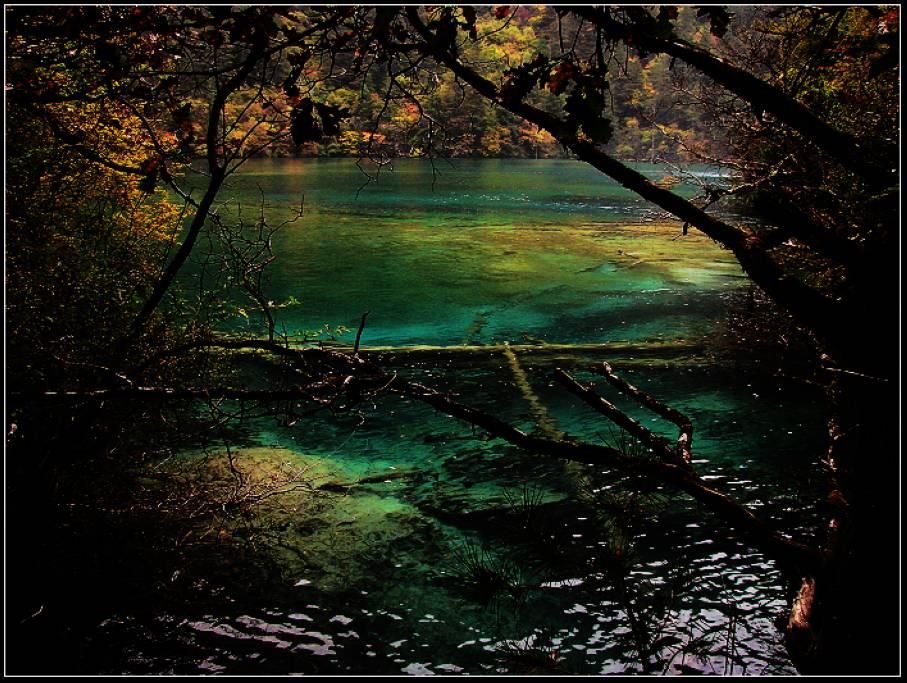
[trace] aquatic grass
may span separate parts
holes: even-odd
[[[527,585],[523,571],[516,563],[493,553],[477,542],[468,539],[461,545],[454,548],[451,557],[451,574],[466,594],[478,602],[486,605],[502,595],[520,599],[525,596]]]
[[[737,631],[740,619],[740,610],[734,598],[727,590],[727,583],[722,579],[723,591],[721,601],[728,618],[726,623],[710,621],[701,615],[691,615],[685,625],[685,638],[679,638],[680,629],[674,639],[677,645],[672,651],[662,652],[663,673],[692,673],[696,674],[711,673],[722,675],[746,675],[753,662],[754,651],[743,652]],[[759,673],[769,675],[776,664],[766,659],[760,662],[764,667]],[[687,661],[694,661],[699,668],[689,665]],[[715,664],[716,659],[720,662],[717,668]],[[671,671],[673,665],[677,671]]]
[[[625,456],[632,458],[643,459],[650,459],[652,455],[651,449],[626,431],[616,427],[608,426],[609,435],[606,437],[599,433],[599,437],[605,445],[615,449]]]
[[[565,663],[558,650],[554,646],[548,647],[534,644],[536,638],[531,637],[518,641],[505,641],[496,647],[495,652],[508,664],[508,673],[520,675],[532,675],[561,674],[565,673]]]
[[[614,552],[618,555],[626,555],[632,538],[640,527],[654,520],[674,499],[661,483],[648,476],[644,470],[636,471],[628,468],[619,472],[589,472],[578,481],[577,492],[578,499],[591,508],[605,531]],[[650,448],[622,429],[609,429],[609,437],[598,435],[604,444],[617,450],[626,457],[640,461],[648,460],[654,457]]]
[[[629,562],[620,567],[613,565],[607,575],[611,590],[625,618],[628,630],[616,637],[631,657],[628,661],[641,667],[643,673],[667,672],[679,653],[702,652],[707,643],[701,639],[694,638],[691,631],[690,637],[685,641],[678,632],[676,620],[681,597],[688,592],[694,578],[692,570],[686,566],[671,567],[664,582],[657,582],[633,570]],[[693,621],[699,626],[699,620],[694,617]]]
[[[514,545],[524,559],[522,566],[532,567],[534,578],[537,574],[541,580],[566,574],[584,573],[588,570],[587,553],[582,542],[571,534],[576,530],[566,522],[562,510],[545,499],[547,489],[542,485],[524,484],[518,488],[504,489],[504,497],[510,512],[509,521],[512,527]]]
[[[541,534],[544,530],[545,522],[541,507],[544,502],[545,492],[544,488],[540,485],[524,483],[520,488],[506,489],[502,493],[508,506],[516,518],[522,530],[533,536]]]

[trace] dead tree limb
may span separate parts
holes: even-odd
[[[614,373],[611,367],[607,362],[603,362],[602,366],[591,366],[588,370],[605,377],[607,381],[620,391],[624,392],[639,403],[678,426],[680,433],[677,441],[679,450],[684,461],[691,465],[691,459],[693,426],[691,420],[678,410],[665,404],[649,394],[637,388]]]
[[[378,484],[387,483],[392,480],[396,480],[410,478],[418,474],[418,470],[401,471],[362,477],[352,481],[343,482],[338,480],[326,482],[315,487],[318,490],[341,493],[345,493],[354,488],[370,484]]]
[[[650,431],[637,421],[622,411],[609,401],[595,393],[592,389],[583,385],[558,367],[555,371],[555,379],[569,391],[575,395],[647,446],[663,460],[677,460],[677,464],[682,464],[676,456],[670,444],[662,437]]]
[[[530,435],[491,414],[459,402],[450,395],[402,378],[359,356],[313,347],[298,349],[262,340],[203,340],[183,348],[216,347],[230,349],[258,349],[290,359],[299,372],[318,375],[324,384],[352,394],[351,402],[384,392],[419,401],[482,429],[492,436],[533,453],[640,474],[657,479],[694,498],[767,555],[808,574],[818,571],[825,555],[816,549],[797,542],[770,528],[750,510],[727,495],[706,485],[700,477],[666,440],[651,434],[648,442],[658,445],[657,453],[662,459],[632,457],[615,448],[566,437],[558,439]],[[244,398],[264,401],[311,398],[309,388],[298,387],[287,390],[185,389],[135,387],[128,389],[101,389],[93,391],[43,392],[47,398],[77,398],[103,400],[118,398]],[[590,391],[562,372],[565,377],[585,391]]]
[[[367,317],[371,311],[366,311],[362,314],[360,324],[357,331],[353,352],[353,356],[358,357],[359,350],[361,338],[365,325]]]
[[[633,458],[616,449],[567,438],[559,440],[531,436],[492,415],[454,401],[451,397],[419,384],[398,379],[389,386],[390,391],[424,402],[443,412],[485,429],[489,434],[532,452],[588,464],[594,463],[627,471],[635,471],[657,478],[689,495],[702,504],[770,556],[805,572],[817,571],[824,556],[820,551],[792,540],[771,529],[750,510],[727,495],[708,486],[682,459],[675,455],[673,462]]]

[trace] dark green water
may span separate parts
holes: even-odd
[[[262,524],[277,524],[285,576],[271,598],[254,605],[230,599],[192,611],[165,610],[151,623],[116,619],[103,627],[123,643],[128,670],[242,673],[521,673],[531,669],[526,648],[561,672],[590,674],[640,670],[630,638],[628,610],[659,625],[658,671],[782,673],[793,672],[773,621],[786,609],[784,586],[774,562],[720,530],[721,523],[687,500],[661,490],[633,524],[624,594],[609,573],[610,523],[601,505],[621,476],[538,457],[475,433],[469,426],[419,405],[388,397],[354,415],[300,421],[289,427],[266,419],[252,426],[257,444],[246,456],[308,466],[312,482],[406,472],[408,476],[319,499],[317,507],[301,493],[262,511]],[[526,428],[558,429],[595,441],[614,439],[604,419],[585,409],[550,380],[553,367],[572,368],[585,379],[584,364],[607,359],[629,379],[694,418],[696,464],[714,485],[746,502],[777,527],[808,540],[813,521],[800,513],[815,493],[801,490],[822,441],[822,408],[812,390],[775,376],[772,361],[747,352],[721,353],[726,318],[747,281],[733,259],[700,234],[680,235],[680,226],[582,163],[563,161],[461,161],[432,170],[425,162],[401,162],[356,194],[364,179],[350,160],[251,162],[230,190],[235,200],[257,203],[260,189],[276,222],[304,199],[305,217],[277,235],[268,292],[275,303],[294,297],[301,303],[276,310],[278,329],[293,332],[346,325],[350,344],[362,312],[371,311],[362,341],[390,368],[442,389]],[[520,589],[481,600],[457,575],[470,548],[506,571]],[[673,439],[671,426],[616,396],[627,411]],[[228,326],[261,331],[254,309],[246,303]],[[667,610],[656,601],[681,571],[687,578]],[[524,492],[539,500],[530,525],[519,504]]]

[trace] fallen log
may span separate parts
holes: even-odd
[[[334,480],[315,486],[316,490],[341,493],[347,492],[352,488],[371,484],[386,483],[392,480],[404,479],[409,478],[418,474],[418,470],[408,470],[404,471],[397,471],[385,474],[374,475],[360,478],[354,481],[345,482]]]

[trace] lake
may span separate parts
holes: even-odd
[[[222,586],[206,602],[159,610],[152,619],[110,619],[101,633],[125,644],[118,671],[204,673],[609,673],[641,671],[639,650],[651,652],[653,672],[793,673],[775,623],[787,604],[781,573],[770,559],[727,533],[707,511],[649,481],[629,485],[625,475],[528,454],[422,405],[386,396],[354,412],[295,421],[251,419],[236,461],[252,472],[269,472],[277,463],[304,471],[310,486],[263,504],[253,526],[271,539],[279,572],[254,602]],[[621,441],[615,430],[552,381],[555,366],[592,380],[585,366],[605,359],[632,382],[687,413],[695,422],[695,464],[713,485],[745,502],[770,523],[808,541],[815,522],[802,513],[817,493],[804,489],[825,434],[819,393],[803,383],[777,374],[777,358],[739,340],[730,321],[745,315],[749,281],[732,256],[695,230],[684,236],[679,224],[582,163],[564,160],[509,160],[399,161],[370,183],[350,159],[251,161],[232,181],[223,215],[255,215],[262,200],[270,223],[282,221],[301,205],[304,216],[275,235],[267,288],[280,332],[292,335],[345,326],[339,341],[351,344],[363,312],[369,311],[361,348],[387,368],[449,392],[526,430],[564,432],[602,444]],[[252,302],[238,296],[223,328],[261,334],[263,327]],[[673,427],[620,396],[608,394],[628,413],[673,440]],[[368,477],[371,483],[330,495],[312,490],[320,483]],[[719,180],[709,169],[696,169],[699,179]],[[645,165],[642,170],[659,179],[665,172]],[[691,197],[692,184],[675,188]]]
[[[668,225],[654,208],[584,164],[565,160],[455,160],[451,166],[413,160],[400,161],[371,183],[351,160],[260,160],[245,168],[230,197],[256,208],[263,190],[273,223],[288,217],[291,209],[303,204],[304,218],[281,231],[274,242],[279,261],[272,270],[270,294],[277,303],[294,296],[303,304],[278,316],[288,332],[317,329],[323,325],[357,327],[362,312],[371,311],[365,338],[372,345],[445,345],[519,340],[526,335],[546,341],[564,343],[675,338],[693,333],[703,317],[715,314],[714,296],[700,296],[740,285],[744,276],[733,258],[699,233],[682,237],[676,220]]]

